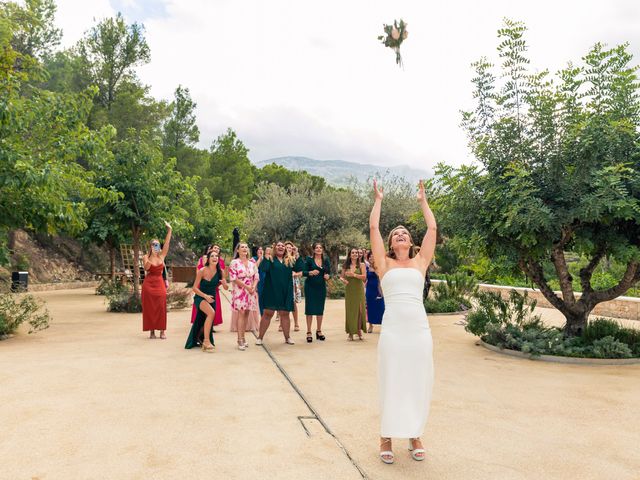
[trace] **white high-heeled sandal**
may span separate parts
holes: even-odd
[[[426,453],[424,448],[414,448],[413,445],[413,440],[419,440],[419,438],[414,438],[416,439],[409,439],[409,450],[411,454],[411,457],[416,461],[423,461],[425,457],[425,453]],[[421,453],[421,456],[417,456],[420,455]]]
[[[392,451],[391,450],[388,450],[384,451],[380,451],[379,455],[381,460],[386,464],[393,464],[394,462],[394,455]],[[391,443],[391,438],[384,438],[380,445],[381,447],[386,444]]]

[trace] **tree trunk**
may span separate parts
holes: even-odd
[[[140,298],[140,277],[139,258],[140,232],[137,226],[132,227],[133,243],[133,294],[136,298]]]
[[[588,323],[588,320],[591,310],[586,307],[578,311],[564,312],[563,313],[566,319],[564,330],[565,336],[570,337],[581,336]]]
[[[110,274],[112,281],[115,281],[116,277],[116,250],[114,246],[110,244],[109,246],[110,266]]]
[[[8,235],[7,246],[9,253],[9,261],[12,268],[13,268],[15,260],[15,250],[16,242],[17,230],[9,230]]]
[[[331,265],[331,270],[333,275],[337,275],[338,273],[339,255],[339,249],[333,248],[331,248],[329,252],[330,263]]]

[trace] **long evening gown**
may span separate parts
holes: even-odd
[[[265,279],[263,291],[263,301],[264,309],[268,310],[293,312],[294,308],[294,299],[293,280],[292,273],[302,271],[304,267],[302,260],[299,257],[291,267],[286,265],[275,257],[273,260],[264,259],[259,266],[260,271],[265,272]]]
[[[307,257],[305,261],[305,266],[303,271],[306,278],[304,286],[305,304],[305,315],[315,315],[322,316],[324,312],[327,290],[326,281],[323,276],[330,273],[330,261],[324,257],[320,268],[312,257]],[[315,270],[320,274],[313,276],[309,276],[308,273]]]
[[[432,336],[427,316],[422,301],[424,278],[420,271],[414,268],[394,268],[387,271],[381,281],[385,300],[385,309],[378,346],[378,367],[379,397],[381,412],[381,437],[416,438],[422,436],[428,416],[432,393],[433,379]]]
[[[162,275],[164,268],[164,264],[152,265],[146,273],[141,293],[143,324],[143,331],[156,330],[166,330],[167,320],[167,304],[166,302],[167,296],[165,284]]]
[[[371,324],[378,325],[382,323],[382,320],[385,309],[384,299],[380,288],[379,279],[375,271],[367,266],[366,270],[367,272],[367,282],[365,290],[366,303],[367,307],[367,321]]]
[[[222,308],[216,308],[215,315],[213,325],[215,326],[219,325],[223,323],[222,314]],[[197,307],[194,302],[192,307],[192,311],[191,322],[193,324],[195,320],[198,311]],[[219,284],[216,289],[215,296],[216,304],[221,305],[220,295],[219,290]],[[204,261],[202,260],[206,257],[201,257],[197,265],[197,270],[203,269],[204,265]],[[223,271],[225,270],[225,265],[224,261],[221,257],[219,261],[220,266]]]
[[[203,328],[206,320],[206,314],[199,308],[201,302],[206,300],[204,298],[196,294],[194,297],[194,303],[197,313],[195,320],[192,325],[185,346],[186,350],[192,348],[198,345],[198,339],[200,332]],[[215,293],[220,283],[220,277],[217,272],[210,281],[203,278],[201,278],[199,289],[204,293],[213,297],[214,297],[214,301],[211,305],[215,312],[218,310],[218,304],[215,300]],[[209,339],[212,344],[214,344],[214,339],[211,330],[209,333]]]
[[[366,314],[364,289],[363,280],[353,277],[344,277],[349,281],[345,288],[345,331],[349,334],[358,334],[358,324],[359,318],[361,323],[360,328],[363,334],[366,330],[365,326],[366,322]],[[359,275],[362,274],[362,267],[355,268],[355,273]]]

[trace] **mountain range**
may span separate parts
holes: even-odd
[[[359,182],[364,182],[375,176],[379,178],[385,174],[404,178],[412,182],[419,178],[426,178],[432,176],[427,170],[421,170],[404,165],[388,167],[384,166],[358,163],[340,160],[319,160],[297,156],[286,156],[259,161],[255,164],[260,168],[269,164],[274,163],[290,170],[298,171],[303,170],[313,175],[324,177],[329,184],[336,186],[347,186],[354,178]]]

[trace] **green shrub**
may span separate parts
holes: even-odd
[[[424,302],[426,313],[450,313],[464,311],[468,310],[471,306],[470,302],[465,299],[453,299],[449,298],[441,300],[428,299]]]
[[[462,300],[462,299],[474,296],[478,291],[477,283],[474,277],[461,273],[457,273],[452,275],[445,275],[444,281],[434,285],[433,287],[434,299],[438,301],[451,299]]]
[[[139,313],[142,311],[142,306],[140,298],[127,291],[126,292],[114,294],[110,296],[107,296],[108,305],[107,310],[110,312],[116,312]]]
[[[620,341],[628,345],[631,350],[633,355],[640,357],[640,330],[631,328],[621,328],[614,336],[615,339]]]
[[[591,356],[598,358],[629,358],[634,355],[628,345],[617,340],[612,336],[607,336],[605,337],[594,341],[591,347]]]
[[[22,254],[17,253],[14,257],[14,267],[16,270],[23,271],[28,271],[30,266],[29,258],[23,254]]]
[[[190,306],[193,293],[191,289],[189,288],[180,287],[172,283],[167,290],[167,307],[174,310],[183,309]]]
[[[109,278],[103,278],[100,282],[96,289],[96,295],[112,296],[126,292],[128,292],[130,287],[126,283],[122,283],[119,279],[112,280]]]
[[[616,334],[620,331],[621,327],[619,323],[613,320],[604,318],[598,318],[588,322],[588,323],[581,336],[586,343],[590,344],[597,340],[610,336],[615,338]]]
[[[502,328],[508,325],[514,325],[522,329],[543,328],[542,322],[539,316],[533,314],[537,301],[530,301],[527,292],[520,294],[515,290],[510,290],[509,298],[505,300],[498,292],[476,292],[477,305],[468,316],[466,330],[473,334],[481,337],[488,333],[489,326],[494,326],[498,328]]]
[[[554,355],[574,357],[603,358],[629,358],[635,356],[640,357],[640,330],[623,328],[616,322],[609,319],[599,318],[590,322],[581,337],[565,337],[563,329],[555,327],[546,327],[539,316],[534,315],[535,302],[529,301],[526,294],[522,295],[512,290],[507,301],[498,294],[491,292],[481,292],[477,294],[478,304],[468,316],[466,330],[475,335],[480,336],[484,342],[502,348],[518,351],[535,356],[544,355]]]
[[[33,295],[17,295],[13,293],[0,293],[0,339],[5,336],[15,332],[18,327],[23,323],[27,322],[30,326],[30,334],[49,327],[50,317],[49,313],[44,306],[44,302],[35,298]]]
[[[340,299],[345,297],[345,284],[340,280],[338,276],[332,276],[327,282],[327,294],[328,298],[333,299]]]

